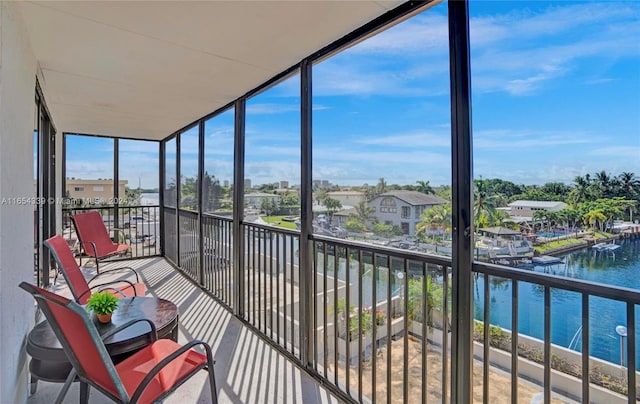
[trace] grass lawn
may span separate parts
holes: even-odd
[[[539,253],[543,253],[549,250],[579,244],[584,240],[581,238],[570,238],[566,239],[552,241],[541,245],[535,246],[534,249]],[[607,238],[612,236],[612,234],[596,230],[593,231],[591,236],[597,240]]]
[[[266,222],[275,226],[284,228],[289,229],[296,230],[297,228],[296,224],[293,222],[284,221],[283,218],[288,216],[265,216],[261,217],[261,219]]]
[[[542,253],[555,248],[564,247],[568,246],[582,243],[584,241],[580,238],[568,238],[570,239],[565,239],[554,241],[549,242],[542,245],[536,246],[534,248],[537,252]]]

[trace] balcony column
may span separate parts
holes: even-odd
[[[199,261],[198,270],[198,277],[200,285],[204,285],[205,281],[204,268],[205,264],[204,257],[204,251],[205,247],[204,242],[204,225],[203,221],[204,207],[204,155],[205,141],[204,120],[200,120],[198,124],[198,175],[197,173],[198,193],[197,203],[198,209],[198,241],[199,239],[198,252]]]
[[[309,356],[313,349],[315,331],[313,327],[313,285],[314,276],[311,251],[313,246],[309,238],[313,235],[312,192],[312,66],[307,58],[301,65],[301,179],[301,217],[299,266],[300,276],[300,301],[301,305],[300,312],[300,329],[301,361],[310,368],[314,359]]]
[[[453,319],[452,323],[451,372],[451,403],[472,403],[473,383],[473,322],[472,264],[473,260],[473,183],[472,160],[471,109],[470,67],[468,11],[468,0],[448,2],[449,21],[450,76],[451,94],[452,175],[453,243],[452,268],[452,307]]]
[[[244,256],[245,240],[242,223],[244,212],[244,171],[245,149],[245,129],[246,107],[246,99],[242,98],[235,101],[234,166],[233,203],[233,261],[235,264],[233,270],[233,283],[234,287],[233,306],[234,314],[240,318],[244,318]]]

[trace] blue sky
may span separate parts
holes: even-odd
[[[640,175],[640,5],[636,2],[528,2],[470,1],[473,134],[474,132],[474,177],[499,178],[525,184],[541,184],[551,181],[571,182],[575,176],[605,170],[614,175],[626,170]],[[375,184],[381,176],[389,183],[412,184],[419,180],[428,180],[435,185],[450,185],[450,107],[446,4],[440,4],[313,67],[313,177],[345,185]],[[245,176],[255,184],[284,180],[299,184],[299,76],[295,76],[247,101]],[[223,180],[231,180],[233,163],[233,110],[206,123],[206,170]],[[68,176],[99,177],[101,167],[109,171],[109,164],[99,164],[99,153],[73,161],[70,152]],[[132,164],[121,175],[136,184],[147,159],[144,145],[133,141],[128,148],[139,164]],[[195,170],[196,135],[183,140],[183,173]],[[158,182],[154,172],[144,172],[142,185]]]

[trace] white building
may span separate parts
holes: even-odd
[[[275,202],[280,202],[280,195],[259,192],[255,192],[251,193],[245,195],[245,204],[249,207],[255,208],[256,209],[260,209],[261,204],[263,200],[267,199],[271,200]]]
[[[328,192],[327,196],[340,202],[343,208],[356,207],[361,202],[366,202],[366,197],[365,192],[348,190],[349,191],[336,191]]]
[[[508,204],[509,209],[509,213],[513,220],[519,223],[532,221],[534,212],[543,210],[550,212],[555,212],[563,210],[568,206],[566,203],[558,201],[540,201],[518,200]]]

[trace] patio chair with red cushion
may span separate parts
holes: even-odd
[[[95,288],[101,291],[105,290],[115,295],[126,297],[143,296],[147,293],[145,284],[140,282],[137,272],[132,267],[121,267],[104,271],[96,275],[87,281],[82,273],[68,244],[64,238],[60,235],[56,235],[44,241],[44,245],[48,247],[52,253],[58,266],[59,271],[62,273],[76,301],[81,304],[85,304]],[[100,276],[112,274],[124,270],[130,270],[135,276],[135,282],[122,279],[105,282],[90,286],[92,282],[97,280]]]
[[[130,252],[131,245],[113,242],[105,225],[101,214],[97,211],[88,212],[74,215],[72,219],[82,248],[86,254],[95,259],[97,273],[99,273],[99,261],[106,258]]]
[[[126,403],[149,403],[161,400],[172,392],[200,370],[208,371],[212,402],[217,402],[217,396],[211,347],[204,342],[196,340],[181,345],[169,339],[157,339],[156,331],[152,321],[146,319],[134,320],[113,329],[101,336],[89,314],[84,308],[75,302],[23,281],[20,286],[34,297],[57,337],[73,367],[55,403],[62,402],[72,382],[79,378],[81,384],[80,393],[80,400],[83,404],[88,402],[90,387],[94,387],[115,402]],[[149,323],[152,342],[148,345],[116,365],[112,361],[103,340],[125,328],[142,321]],[[204,354],[192,349],[199,345],[205,350]]]

